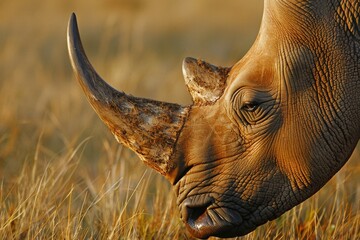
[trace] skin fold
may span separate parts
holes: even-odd
[[[226,237],[241,236],[253,231],[256,227],[276,218],[314,194],[345,164],[358,142],[360,130],[360,93],[360,32],[359,28],[360,0],[265,0],[263,19],[257,39],[246,55],[230,68],[219,67],[187,57],[182,65],[185,81],[194,103],[187,107],[129,96],[110,87],[97,74],[87,59],[82,47],[74,14],[69,22],[68,37],[69,54],[77,78],[93,108],[113,133],[118,141],[135,151],[144,162],[165,176],[174,187],[181,216],[189,232],[195,237],[204,238],[211,236]]]

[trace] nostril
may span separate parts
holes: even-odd
[[[219,206],[219,202],[216,201],[216,195],[210,193],[208,194],[202,194],[189,196],[180,202],[180,210],[182,218],[185,224],[186,228],[190,234],[197,238],[206,239],[211,236],[218,236],[223,237],[232,236],[237,230],[236,226],[240,226],[243,221],[242,216],[234,209],[230,209],[225,206]]]
[[[194,225],[195,221],[201,217],[207,210],[207,206],[201,206],[199,207],[188,207],[186,208],[187,214],[187,221],[190,225]]]
[[[189,225],[194,226],[196,221],[201,218],[205,215],[207,211],[209,206],[213,204],[213,200],[212,198],[208,198],[206,199],[201,201],[201,199],[199,202],[192,199],[186,199],[183,203],[182,212],[182,216],[183,218]]]

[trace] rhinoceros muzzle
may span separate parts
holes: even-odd
[[[178,199],[178,204],[180,207],[180,211],[183,221],[187,223],[186,226],[188,231],[194,236],[198,238],[207,238],[212,236],[224,237],[233,236],[234,229],[238,229],[242,223],[243,219],[240,213],[233,209],[229,209],[220,205],[216,200],[220,196],[213,196],[210,194],[200,194],[192,196]]]

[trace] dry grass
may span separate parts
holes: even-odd
[[[65,36],[67,19],[72,11],[77,12],[81,31],[88,54],[101,74],[114,86],[136,95],[185,104],[190,102],[181,75],[181,60],[186,56],[200,57],[216,64],[230,65],[242,56],[254,40],[260,21],[262,0],[246,1],[229,0],[221,4],[216,0],[179,1],[154,0],[150,3],[144,0],[64,1],[0,1],[0,239],[190,239],[181,223],[171,188],[162,178],[141,164],[131,152],[117,144],[90,108],[73,77],[67,55]],[[274,221],[259,228],[243,239],[360,239],[360,158],[358,149],[347,165],[314,197]]]
[[[98,168],[103,174],[98,177],[91,176],[89,169],[81,169],[80,159],[84,157],[82,153],[88,140],[86,140],[75,149],[59,154],[51,162],[43,156],[44,151],[50,151],[39,144],[33,160],[26,161],[18,175],[10,181],[2,182],[0,217],[0,233],[1,239],[100,239],[114,239],[125,238],[129,239],[180,238],[183,233],[182,226],[174,211],[175,207],[172,197],[165,197],[163,189],[154,190],[150,184],[161,185],[161,179],[153,177],[151,172],[139,170],[137,177],[133,178],[126,172],[129,167],[125,161],[120,161],[123,156],[121,147],[115,148],[115,155],[111,154],[103,159],[105,162]],[[169,191],[167,186],[165,192]],[[149,198],[151,202],[147,202]]]

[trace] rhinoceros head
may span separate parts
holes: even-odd
[[[287,1],[265,0],[263,20],[257,40],[244,58],[230,68],[217,67],[206,62],[190,58],[184,59],[183,70],[186,83],[193,100],[193,105],[184,107],[178,105],[133,97],[114,89],[99,77],[87,59],[81,45],[75,17],[71,18],[68,31],[69,54],[75,73],[91,105],[115,136],[117,140],[135,151],[144,162],[165,176],[174,186],[181,215],[189,231],[196,237],[220,236],[227,237],[247,234],[258,226],[277,217],[315,193],[336,173],[347,160],[359,139],[359,88],[360,58],[359,31],[359,1],[319,1]]]

